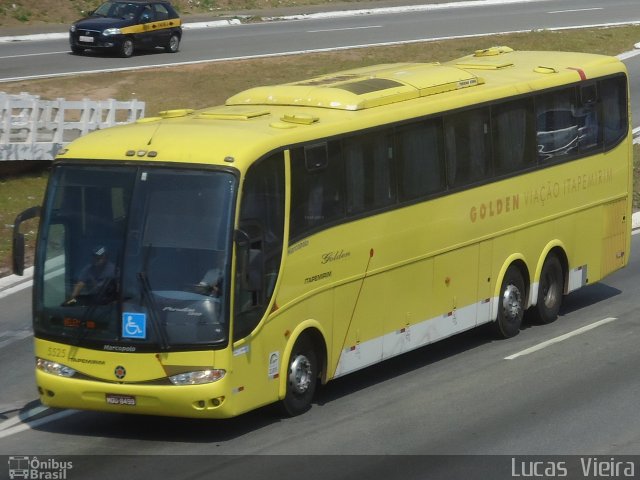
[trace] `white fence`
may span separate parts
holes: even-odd
[[[130,123],[144,117],[145,103],[135,99],[125,102],[112,99],[101,101],[94,101],[87,99],[72,101],[60,98],[55,100],[42,100],[37,96],[24,93],[16,95],[0,92],[0,161],[21,160],[52,160],[59,149],[74,139],[91,131],[125,123]]]

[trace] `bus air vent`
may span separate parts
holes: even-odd
[[[476,50],[473,57],[480,57],[497,56],[502,54],[509,53],[515,51],[511,48],[506,46],[497,46],[491,47],[486,49]]]
[[[159,112],[160,117],[165,118],[173,118],[182,117],[190,114],[194,112],[194,110],[192,109],[175,109],[173,110],[167,110]]]
[[[538,66],[534,68],[534,72],[543,74],[547,74],[558,73],[558,71],[556,68],[548,66]]]
[[[310,125],[318,121],[320,117],[303,114],[286,114],[280,119],[284,122],[292,123],[296,124],[305,125]]]
[[[228,108],[223,109],[200,112],[194,118],[203,119],[233,120],[249,120],[251,119],[269,115],[271,113],[267,110],[247,110]]]
[[[497,62],[493,61],[483,61],[473,62],[463,61],[465,62],[455,63],[458,67],[466,69],[485,70],[497,70],[513,66],[513,63],[504,61]]]

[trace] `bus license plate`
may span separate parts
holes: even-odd
[[[136,406],[136,398],[133,396],[122,395],[112,394],[106,394],[106,403],[110,405],[117,405]]]

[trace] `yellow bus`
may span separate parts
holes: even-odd
[[[318,385],[483,324],[491,324],[502,338],[518,334],[527,309],[535,322],[548,323],[556,320],[563,296],[625,266],[630,254],[632,172],[628,85],[624,64],[612,57],[576,53],[515,51],[495,46],[443,64],[398,63],[359,68],[288,84],[249,89],[210,109],[161,111],[160,116],[92,133],[69,144],[54,161],[41,216],[34,277],[34,327],[37,384],[42,402],[53,407],[168,416],[223,418],[279,401],[286,414],[297,415],[309,409]],[[21,220],[39,213],[37,208],[16,219],[15,266],[23,269]]]

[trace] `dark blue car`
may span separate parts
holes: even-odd
[[[131,57],[136,50],[141,49],[152,50],[159,47],[170,53],[174,53],[178,51],[182,35],[181,19],[176,11],[169,2],[162,0],[153,1],[145,0],[133,0],[125,1],[111,0],[102,4],[87,17],[80,20],[71,25],[69,35],[71,51],[75,54],[80,54],[87,50],[112,50],[124,57]]]

